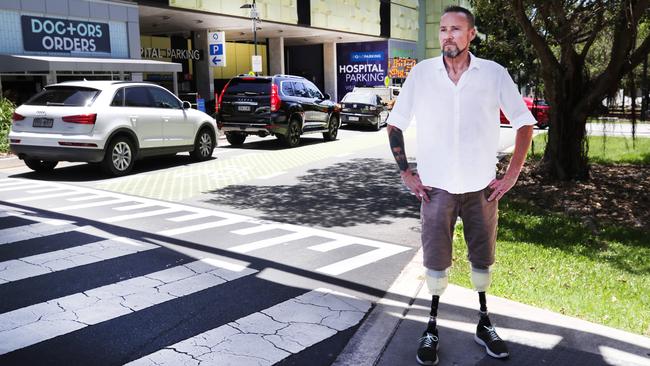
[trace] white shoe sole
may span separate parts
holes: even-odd
[[[480,345],[484,347],[488,355],[495,358],[505,358],[509,356],[509,353],[496,354],[491,351],[487,346],[485,342],[482,340],[475,334],[474,337],[475,342]]]

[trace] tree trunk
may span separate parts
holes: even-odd
[[[642,95],[641,118],[642,120],[646,120],[650,119],[649,103],[650,95],[650,88],[648,78],[648,56],[646,56],[643,61],[642,74],[641,87]]]
[[[550,124],[548,134],[548,141],[544,155],[542,168],[551,178],[564,181],[571,180],[589,180],[589,168],[587,156],[588,148],[586,140],[586,125],[588,114],[586,110],[576,110],[581,93],[578,85],[571,85],[566,92],[559,94],[565,98],[555,98],[557,94],[553,93],[551,103],[550,116]]]

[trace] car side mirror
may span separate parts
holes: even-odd
[[[331,98],[330,94],[326,93],[324,95],[324,99],[326,100],[330,100]]]
[[[190,109],[191,107],[191,103],[187,101],[183,101],[182,103],[182,107],[185,111],[185,109]]]

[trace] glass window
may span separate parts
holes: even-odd
[[[292,82],[293,85],[294,95],[298,97],[302,97],[306,98],[310,97],[308,91],[305,86],[302,82]]]
[[[48,87],[29,99],[25,104],[27,105],[50,106],[90,106],[94,101],[100,91],[96,89],[72,86],[51,86],[53,87]]]
[[[309,96],[313,98],[321,99],[325,99],[324,98],[322,94],[316,86],[310,82],[306,82],[305,85],[308,90]]]
[[[356,93],[355,93],[349,93],[345,95],[341,102],[352,103],[377,104],[376,103],[378,97],[374,94]]]
[[[148,87],[129,87],[125,89],[125,106],[132,107],[154,107],[153,102],[148,90]]]
[[[120,88],[115,94],[115,95],[110,105],[113,106],[120,106],[120,107],[124,105],[124,88]]]
[[[180,109],[181,105],[177,98],[167,90],[155,87],[148,87],[149,91],[150,92],[154,102],[154,106],[157,108],[165,108]]]
[[[271,89],[271,79],[257,78],[252,77],[248,78],[244,77],[245,78],[234,78],[229,82],[228,87],[225,92],[226,95],[270,95]]]
[[[287,96],[294,96],[294,92],[293,87],[291,82],[286,81],[282,81],[281,83],[282,93]]]

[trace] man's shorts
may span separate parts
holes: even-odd
[[[468,259],[473,266],[479,268],[486,268],[494,263],[495,257],[496,233],[498,217],[498,204],[497,200],[486,201],[492,189],[487,187],[481,191],[458,194],[453,194],[441,189],[433,188],[429,193],[430,202],[422,201],[421,212],[422,234],[422,241],[425,267],[434,270],[444,270],[452,266],[452,242],[456,219],[460,216],[463,222],[464,234],[468,249]]]

